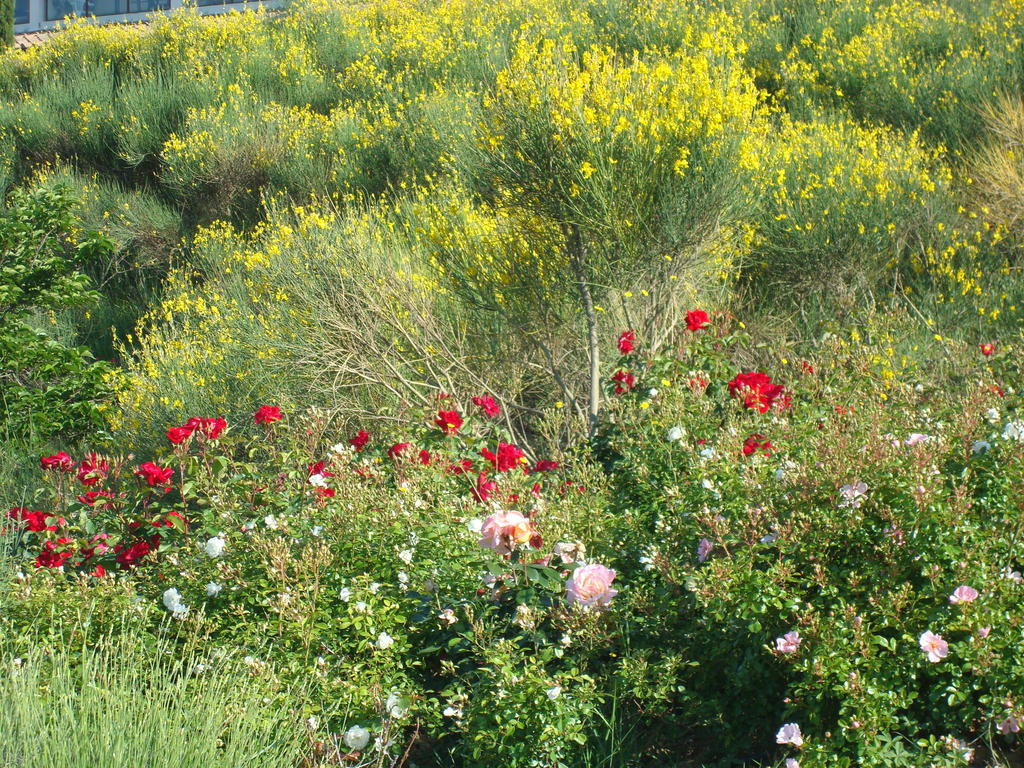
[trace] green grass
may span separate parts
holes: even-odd
[[[38,647],[25,657],[14,657],[0,640],[0,765],[4,768],[125,768],[294,768],[303,749],[304,731],[287,698],[274,695],[236,660],[207,658],[196,646],[183,652],[169,642],[158,642],[155,648],[145,648],[138,639],[126,637],[89,647]]]

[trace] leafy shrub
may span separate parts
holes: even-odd
[[[69,213],[70,199],[59,191],[41,190],[29,193],[14,192],[0,220],[0,248],[4,252],[0,276],[0,358],[4,364],[0,376],[0,399],[3,403],[3,426],[10,437],[76,436],[98,424],[97,400],[106,394],[104,375],[109,368],[93,361],[85,349],[64,346],[27,322],[34,313],[53,311],[94,301],[97,296],[88,286],[88,278],[79,270],[85,263],[108,250],[108,243],[97,236],[87,236],[74,246],[66,240],[72,223]]]
[[[787,722],[799,725],[803,737],[784,748],[803,765],[965,765],[969,754],[995,756],[1013,742],[992,734],[1021,715],[1016,697],[1024,670],[1012,649],[1019,641],[1019,518],[1013,491],[1023,476],[1019,395],[1009,385],[1021,375],[1015,351],[1005,344],[990,358],[975,348],[958,350],[966,382],[958,392],[937,387],[926,374],[892,377],[885,346],[835,337],[804,360],[771,358],[770,376],[746,374],[729,355],[743,334],[725,319],[687,339],[676,357],[648,360],[624,359],[637,381],[604,434],[621,546],[613,564],[630,586],[631,646],[649,664],[679,654],[688,664],[677,669],[664,729],[676,722],[717,758],[770,760]]]
[[[324,725],[323,738],[339,746],[353,727],[371,730],[377,746],[358,745],[367,765],[416,745],[416,731],[424,726],[443,749],[474,763],[507,766],[569,764],[587,738],[600,697],[596,692],[599,653],[576,657],[564,651],[577,635],[596,644],[601,612],[574,609],[574,602],[601,607],[614,597],[606,571],[567,591],[585,547],[572,536],[579,509],[592,505],[601,486],[585,487],[587,472],[563,481],[558,461],[530,462],[495,420],[501,406],[481,396],[468,416],[464,407],[445,397],[422,420],[415,442],[393,443],[364,431],[327,449],[322,442],[330,427],[315,415],[285,417],[278,407],[261,407],[254,416],[256,437],[233,436],[222,419],[193,419],[166,432],[173,451],[149,462],[89,453],[77,460],[62,452],[42,459],[48,484],[30,506],[11,509],[8,517],[22,524],[16,552],[33,562],[4,612],[15,621],[28,620],[39,601],[54,606],[53,593],[112,593],[128,583],[139,590],[146,622],[163,616],[192,625],[220,646],[247,649],[254,671],[267,664],[308,685],[310,713]],[[555,557],[543,537],[567,537]],[[540,695],[545,707],[524,712],[522,702]],[[597,534],[604,520],[593,516],[584,532]],[[537,741],[525,738],[539,727],[544,735]]]

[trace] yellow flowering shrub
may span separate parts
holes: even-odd
[[[787,0],[723,0],[713,3],[607,0],[511,0],[507,3],[302,0],[281,11],[235,12],[211,19],[188,9],[157,17],[145,27],[72,23],[49,44],[0,56],[0,141],[4,179],[16,184],[68,183],[80,193],[82,227],[98,225],[121,246],[123,278],[109,293],[119,313],[75,321],[90,338],[120,333],[128,366],[122,412],[143,425],[156,408],[229,407],[270,385],[287,388],[297,360],[329,370],[359,340],[340,303],[359,304],[358,323],[374,325],[373,347],[420,387],[445,378],[425,363],[459,340],[478,373],[516,332],[524,349],[541,336],[571,369],[581,360],[579,274],[592,284],[599,325],[670,328],[687,302],[733,287],[753,292],[767,312],[791,299],[816,299],[826,311],[837,296],[910,300],[918,310],[998,328],[1017,317],[1019,237],[1006,237],[1015,220],[993,196],[1012,188],[1013,148],[1000,149],[1004,187],[969,152],[984,135],[983,107],[1019,85],[1024,37],[1024,0]],[[543,406],[546,395],[539,379],[513,386]],[[575,232],[589,263],[574,273],[569,245]],[[176,267],[159,293],[149,281],[174,255]],[[484,354],[469,341],[471,327],[493,333]],[[127,338],[128,318],[148,311],[145,322]],[[530,353],[520,359],[540,370],[548,364]]]

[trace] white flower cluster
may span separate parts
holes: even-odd
[[[172,614],[174,618],[184,618],[188,611],[188,606],[182,602],[182,597],[178,590],[174,588],[169,588],[163,594],[163,604]]]

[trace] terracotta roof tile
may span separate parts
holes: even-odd
[[[47,41],[55,33],[51,29],[31,32],[21,33],[15,35],[15,48],[23,50]]]

